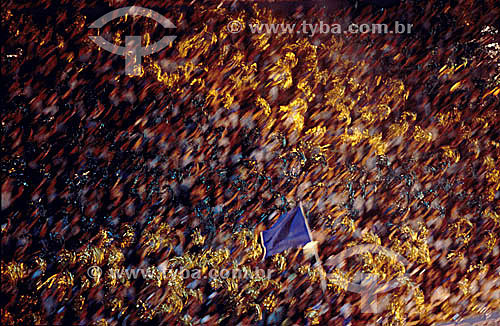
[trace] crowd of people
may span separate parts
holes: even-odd
[[[124,1],[92,2],[46,1],[26,4],[11,2],[2,8],[2,46],[1,156],[2,212],[1,225],[2,325],[428,325],[500,310],[500,168],[500,84],[499,5],[494,1],[403,1],[386,9],[372,5],[341,6],[334,11],[325,9],[320,1],[308,7],[293,1],[276,11],[268,4],[173,1],[139,1],[133,5],[151,8],[170,19],[177,28],[169,31],[145,18],[123,17],[102,28],[98,34],[122,46],[126,35],[143,35],[143,42],[155,42],[166,32],[177,36],[173,44],[161,51],[143,58],[141,76],[124,75],[124,57],[102,50],[87,37],[98,33],[87,26],[107,12],[130,4]],[[236,20],[242,23],[357,22],[407,22],[414,25],[412,34],[316,35],[251,33],[248,29],[232,34],[226,24]],[[301,203],[318,246],[319,261],[297,248],[264,259],[258,233],[272,226],[278,217]],[[357,272],[369,273],[387,281],[398,279],[401,285],[379,295],[384,311],[363,313],[364,297],[348,289]],[[330,264],[332,257],[360,244],[378,245],[405,258],[405,265],[381,252],[366,252],[346,258],[345,265]],[[160,272],[199,269],[205,277],[211,270],[248,269],[246,277],[184,278],[177,273]],[[151,278],[109,277],[109,270],[139,268],[153,270]],[[88,273],[95,265],[103,272],[98,278]],[[263,276],[253,272],[257,268],[272,272]],[[326,278],[328,286],[324,291],[320,282]]]

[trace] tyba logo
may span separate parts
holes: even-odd
[[[377,294],[387,292],[404,284],[404,278],[409,279],[410,275],[404,273],[397,278],[392,280],[384,281],[376,274],[366,274],[361,272],[357,272],[352,282],[348,282],[346,290],[351,292],[360,294],[362,303],[361,310],[362,313],[379,313],[383,311],[385,307],[378,302],[376,296]],[[403,267],[408,265],[408,261],[403,257],[387,248],[378,245],[370,244],[365,245],[359,245],[351,247],[328,259],[325,263],[326,266],[338,266],[343,265],[347,258],[357,255],[367,253],[384,255],[393,261],[398,263]]]
[[[125,47],[110,43],[101,36],[89,36],[90,39],[100,47],[112,53],[125,56],[125,74],[133,76],[141,75],[141,68],[142,57],[148,55],[158,52],[172,43],[176,36],[165,36],[156,43],[143,47],[141,46],[142,36],[131,36],[127,35],[125,38]],[[101,28],[109,22],[115,19],[129,15],[132,16],[141,16],[150,18],[154,20],[165,28],[177,28],[172,22],[157,12],[143,7],[132,6],[130,7],[125,7],[112,11],[93,22],[89,28]]]

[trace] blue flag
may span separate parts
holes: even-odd
[[[260,236],[264,250],[264,258],[266,258],[290,248],[294,248],[302,246],[312,241],[312,236],[301,205],[299,205],[294,209],[280,216],[274,225],[268,230],[261,232]]]

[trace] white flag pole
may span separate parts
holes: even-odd
[[[327,287],[326,276],[326,272],[325,272],[320,259],[318,252],[317,241],[314,241],[312,235],[303,207],[301,202],[299,202],[299,206],[304,217],[305,224],[310,238],[312,242],[310,242],[304,246],[304,248],[309,244],[311,244],[312,248],[316,261],[317,267],[319,271],[321,280],[321,287],[324,293],[326,291]]]

